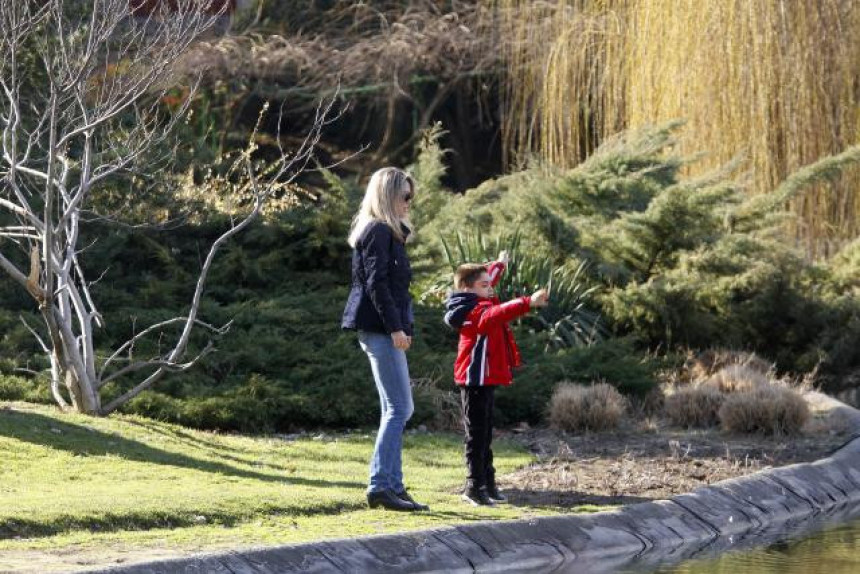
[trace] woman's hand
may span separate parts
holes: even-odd
[[[397,331],[390,334],[395,348],[402,350],[408,350],[411,345],[411,337],[407,336],[404,331]]]
[[[499,255],[497,261],[507,266],[509,264],[510,260],[510,256],[507,250],[502,250]]]

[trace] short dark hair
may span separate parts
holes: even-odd
[[[467,263],[459,266],[455,272],[454,277],[454,285],[455,289],[460,290],[473,287],[476,281],[480,278],[482,274],[488,272],[485,265],[472,263]]]

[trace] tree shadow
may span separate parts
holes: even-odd
[[[165,423],[155,420],[140,420],[124,419],[123,423],[139,427],[148,431],[153,432],[178,441],[182,440],[191,445],[223,452],[235,452],[234,448],[212,441],[201,439],[178,429],[170,429],[164,428]]]
[[[44,517],[16,516],[12,518],[0,518],[0,541],[16,537],[27,538],[47,537],[74,531],[107,532],[142,530],[188,528],[204,524],[234,527],[255,517],[253,512],[232,512],[209,508],[203,509],[189,508],[187,509],[172,509],[156,512],[149,510],[128,510],[114,513],[108,512],[91,515],[83,514],[71,516],[66,514]],[[341,502],[334,505],[322,504],[309,506],[303,505],[274,505],[267,508],[266,513],[270,515],[306,515],[306,516],[339,514],[345,512],[361,510],[366,507],[364,501],[358,502]]]
[[[262,464],[256,461],[243,458],[232,454],[227,454],[237,452],[234,448],[211,441],[203,440],[183,431],[163,428],[157,421],[143,421],[125,420],[122,422],[140,427],[148,431],[161,435],[178,443],[184,443],[194,448],[205,449],[209,451],[215,456],[240,464],[265,466],[266,468],[283,471],[290,471],[290,467],[269,463]]]
[[[0,435],[42,446],[71,453],[77,456],[114,456],[125,460],[170,466],[229,476],[263,481],[319,487],[365,488],[364,483],[351,481],[334,481],[268,474],[240,468],[225,463],[200,459],[190,456],[158,449],[141,442],[125,438],[118,434],[101,431],[90,427],[69,423],[36,413],[0,408]]]

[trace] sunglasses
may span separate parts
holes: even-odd
[[[412,201],[414,196],[415,195],[411,192],[409,192],[403,196],[403,200],[408,203]]]

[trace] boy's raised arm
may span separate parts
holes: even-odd
[[[487,265],[487,271],[491,281],[491,285],[495,287],[501,279],[502,275],[506,268],[510,258],[508,252],[503,250],[496,261],[492,262]]]
[[[476,326],[479,333],[483,334],[490,330],[494,325],[510,321],[529,312],[531,305],[531,298],[528,296],[523,296],[504,303],[487,307],[478,320]]]

